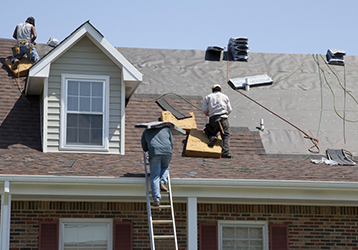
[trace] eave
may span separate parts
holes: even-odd
[[[358,183],[352,182],[336,182],[290,181],[237,180],[209,179],[178,179],[171,179],[174,202],[187,202],[187,198],[196,198],[198,203],[255,204],[288,205],[345,206],[358,206]],[[3,187],[9,187],[8,191],[12,196],[12,200],[87,201],[101,201],[110,202],[120,201],[145,202],[145,178],[139,178],[125,177],[120,178],[116,177],[67,177],[45,176],[31,176],[1,175],[0,182]],[[1,193],[5,192],[4,188]]]

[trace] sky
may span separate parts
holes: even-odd
[[[358,14],[358,0],[227,0],[213,1],[183,0],[177,1],[165,0],[120,0],[86,1],[74,0],[48,1],[40,0],[28,1],[20,0],[14,1],[0,0],[1,19],[0,24],[0,38],[11,38],[16,25],[26,20],[28,16],[34,16],[38,37],[36,43],[45,43],[52,37],[61,41],[87,20],[115,47],[147,48],[164,49],[206,50],[208,46],[216,46],[227,47],[228,42],[231,37],[248,37],[250,52],[309,54],[326,54],[328,49],[340,49],[345,51],[347,55],[358,55]]]

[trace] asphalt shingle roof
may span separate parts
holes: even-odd
[[[16,79],[4,64],[4,60],[11,55],[11,47],[15,43],[8,39],[0,39],[0,61],[2,65],[0,72],[0,175],[35,175],[68,176],[99,176],[130,177],[143,175],[143,155],[140,145],[140,140],[142,129],[134,128],[135,124],[153,121],[157,121],[162,111],[154,99],[164,93],[149,93],[141,90],[131,98],[126,107],[125,155],[61,153],[43,153],[41,149],[40,120],[40,105],[38,96],[22,96],[19,89],[24,86],[25,78]],[[234,123],[231,127],[231,149],[234,156],[233,159],[215,159],[195,157],[184,157],[186,135],[174,134],[174,154],[170,165],[172,178],[243,179],[280,180],[341,181],[356,182],[358,178],[356,174],[356,168],[351,166],[337,166],[317,165],[310,162],[311,157],[320,159],[321,156],[278,154],[266,154],[259,132]],[[203,128],[208,119],[196,108],[201,106],[203,95],[192,92],[186,92],[182,97],[194,105],[193,106],[177,96],[168,94],[165,98],[176,108],[185,113],[194,112],[199,130]],[[131,48],[122,48],[123,54],[131,54]],[[141,71],[146,66],[133,64]],[[142,83],[147,87],[148,80]],[[151,84],[155,86],[155,80]]]

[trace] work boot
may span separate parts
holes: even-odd
[[[168,188],[162,183],[160,185],[160,190],[164,192],[168,192]]]
[[[153,206],[157,207],[160,206],[160,201],[154,201],[153,204]]]
[[[232,158],[232,155],[230,154],[223,154],[222,153],[221,158]]]
[[[214,136],[210,138],[209,141],[208,145],[209,147],[213,147],[216,143],[218,139],[216,136]]]
[[[16,58],[13,62],[13,68],[12,66],[13,70],[16,70],[17,69],[19,64],[20,64],[20,61],[17,59]]]

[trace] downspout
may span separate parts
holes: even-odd
[[[2,195],[1,196],[1,212],[0,233],[0,249],[2,250],[6,250],[10,249],[9,245],[10,241],[10,231],[11,211],[11,200],[10,189],[10,185],[9,181],[5,181],[4,184],[4,191]]]

